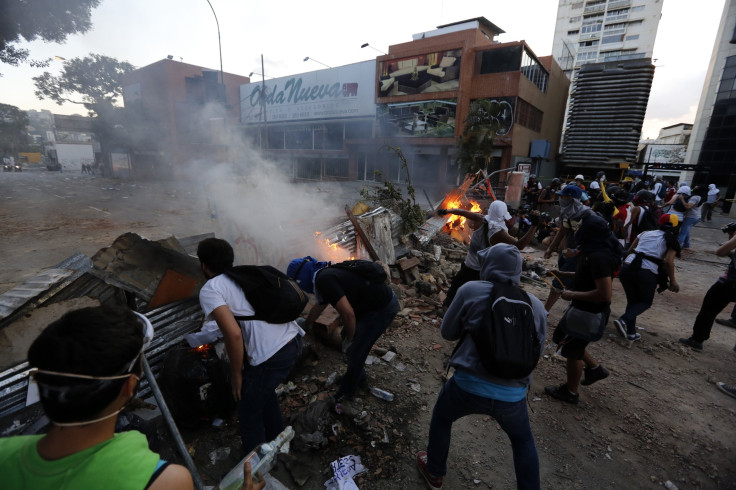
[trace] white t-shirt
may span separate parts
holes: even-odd
[[[701,215],[701,196],[691,196],[687,203],[692,203],[696,204],[685,212],[685,218],[693,218],[700,219]]]
[[[593,190],[594,189],[600,189],[600,185],[598,181],[595,180],[591,182],[589,186],[589,189]]]
[[[643,252],[644,254],[652,257],[663,258],[667,251],[667,245],[664,236],[664,231],[660,230],[643,231],[638,237],[639,240],[635,252]],[[642,259],[642,268],[658,275],[658,265],[648,259]],[[624,263],[630,264],[636,256],[634,252],[626,257]]]
[[[247,360],[250,365],[256,366],[267,360],[277,352],[297,335],[306,335],[295,321],[283,324],[271,324],[258,320],[238,320],[240,326],[246,351]],[[205,282],[199,294],[200,303],[205,316],[205,321],[215,320],[211,312],[220,306],[227,305],[234,316],[248,316],[256,313],[245,297],[241,288],[223,273]]]

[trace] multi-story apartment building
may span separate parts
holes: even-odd
[[[652,58],[655,39],[662,10],[663,0],[559,0],[552,54],[572,81],[574,72],[587,63],[620,61],[636,59]]]
[[[636,148],[648,100],[654,69],[651,62],[656,34],[661,14],[663,0],[559,0],[558,12],[553,45],[553,55],[572,82],[565,117],[562,160],[564,171],[594,175],[597,170],[625,167],[636,160]],[[611,125],[604,132],[598,127],[603,123]],[[586,80],[578,81],[581,70]]]

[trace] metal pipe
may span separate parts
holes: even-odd
[[[190,456],[161,392],[153,375],[145,354],[141,354],[143,370],[162,414],[175,441],[178,449],[185,463],[191,474],[194,483],[194,487],[198,490],[204,490],[204,485],[193,461]]]

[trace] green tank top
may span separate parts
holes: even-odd
[[[142,490],[146,487],[159,461],[159,455],[149,450],[145,436],[136,430],[117,434],[112,438],[88,449],[54,461],[46,461],[37,453],[36,444],[44,435],[20,436],[0,439],[0,472],[3,488],[24,489],[51,489],[56,490],[106,488]]]

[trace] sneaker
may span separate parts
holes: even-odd
[[[439,476],[440,477],[433,476],[428,472],[427,467],[427,451],[421,451],[417,453],[417,467],[420,473],[424,478],[429,488],[433,490],[441,490],[443,482],[443,477]]]
[[[599,364],[596,368],[584,368],[584,378],[580,384],[586,386],[590,385],[600,380],[604,379],[608,377],[610,373],[603,366]]]
[[[736,322],[732,319],[730,318],[726,320],[720,319],[716,319],[715,322],[721,325],[727,326],[732,328],[736,328]]]
[[[618,319],[613,321],[614,325],[621,336],[621,337],[626,338],[627,336],[627,326],[625,322],[621,319]]]
[[[629,335],[626,336],[627,340],[633,342],[641,340],[642,337],[641,334],[637,333]]]
[[[732,397],[736,398],[736,385],[726,385],[725,383],[721,382],[717,382],[716,385],[719,389],[728,395]]]
[[[578,404],[579,400],[579,394],[574,394],[569,391],[566,384],[563,384],[559,386],[549,386],[545,387],[545,392],[550,396],[556,399],[572,404]]]
[[[679,342],[690,347],[694,350],[698,351],[702,351],[703,347],[703,346],[702,342],[699,342],[691,338],[681,338],[680,337]]]

